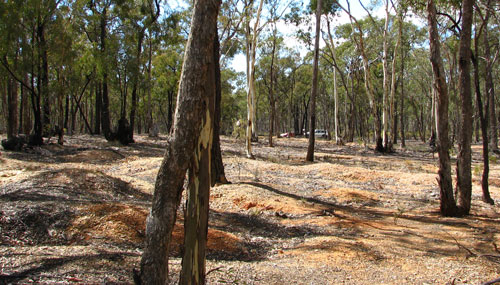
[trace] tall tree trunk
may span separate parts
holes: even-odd
[[[491,5],[492,0],[488,0],[486,6],[486,14],[484,22],[483,40],[484,52],[484,56],[486,60],[485,67],[485,90],[488,102],[487,103],[489,106],[489,115],[490,147],[492,151],[498,151],[498,126],[496,117],[495,98],[495,93],[493,79],[493,70],[492,72],[493,62],[488,35],[488,22],[490,18],[492,6]]]
[[[102,95],[102,91],[100,87],[100,84],[95,84],[95,120],[94,133],[98,135],[101,134],[101,127],[102,107],[102,102],[103,104]]]
[[[374,118],[374,123],[375,139],[376,145],[375,150],[379,152],[384,152],[383,140],[382,133],[382,125],[380,116],[376,100],[375,92],[372,81],[370,67],[364,44],[364,34],[361,26],[357,20],[351,15],[349,1],[347,1],[348,8],[347,12],[350,16],[351,25],[353,32],[355,29],[355,23],[359,33],[359,39],[356,39],[353,35],[353,40],[355,41],[358,48],[360,52],[362,58],[364,75],[364,81],[366,92],[367,92],[371,110],[371,112]]]
[[[384,151],[388,152],[392,151],[392,144],[390,128],[391,120],[390,104],[391,98],[390,99],[391,92],[389,83],[390,79],[388,63],[388,48],[389,16],[389,0],[385,0],[385,22],[383,36],[383,109],[382,114],[383,128],[383,139]],[[395,51],[396,53],[397,48],[396,46]]]
[[[148,39],[149,43],[148,64],[148,68],[147,89],[147,103],[146,126],[146,132],[150,135],[152,135],[153,120],[152,113],[152,98],[151,94],[152,88],[151,80],[152,76],[152,46],[151,31]]]
[[[221,105],[222,94],[221,85],[220,57],[220,44],[219,39],[217,34],[214,40],[214,52],[215,84],[215,103],[214,118],[213,137],[211,155],[211,186],[215,186],[217,183],[221,184],[225,184],[229,183],[225,175],[224,165],[222,160],[222,156],[220,138]]]
[[[179,284],[205,284],[205,257],[208,228],[209,202],[211,181],[211,156],[213,137],[215,102],[214,103],[217,90],[217,79],[216,73],[219,57],[219,49],[215,42],[218,42],[217,26],[216,21],[214,25],[215,33],[213,34],[212,57],[207,72],[208,73],[206,85],[204,86],[207,91],[206,98],[204,102],[206,110],[206,116],[202,121],[202,130],[197,142],[196,148],[189,167],[187,208],[185,219],[185,225],[184,254],[182,262],[182,269]]]
[[[271,56],[270,77],[269,97],[270,105],[270,110],[271,112],[269,120],[269,139],[268,137],[270,147],[273,147],[273,139],[275,122],[276,112],[274,90],[274,63],[275,59],[276,41],[276,27],[274,27],[273,32],[273,43]]]
[[[405,121],[404,110],[405,112],[404,103],[404,83],[405,79],[404,72],[404,49],[402,49],[401,54],[401,79],[400,110],[400,121],[401,141],[401,145],[400,143],[401,148],[405,148],[406,147],[405,128]],[[400,25],[400,30],[402,30],[402,22]]]
[[[45,37],[45,24],[40,22],[37,28],[37,33],[39,48],[39,55],[41,63],[40,72],[40,91],[39,96],[41,96],[42,102],[42,123],[43,133],[50,132],[51,127],[50,116],[50,105],[51,105],[49,93],[49,82],[48,58],[47,43]]]
[[[459,57],[459,92],[461,100],[461,128],[460,137],[458,143],[457,168],[457,180],[458,202],[458,207],[461,214],[465,215],[469,214],[471,206],[472,183],[471,178],[471,150],[472,128],[472,111],[471,88],[470,68],[471,58],[471,39],[473,15],[473,6],[474,0],[462,0],[462,26],[460,34]]]
[[[457,213],[457,209],[453,194],[453,189],[451,175],[451,170],[449,150],[450,145],[448,135],[448,107],[449,103],[448,92],[442,58],[441,58],[439,37],[437,25],[437,14],[434,0],[427,0],[427,12],[429,29],[430,59],[434,76],[434,86],[438,94],[436,110],[437,139],[437,146],[439,158],[439,168],[438,172],[439,176],[438,182],[440,187],[440,211],[443,216],[455,216]]]
[[[14,79],[8,76],[8,90],[7,94],[8,98],[8,109],[7,132],[7,139],[13,138],[17,136],[18,128],[18,85]]]
[[[312,85],[311,92],[311,101],[309,113],[309,133],[308,148],[306,156],[306,161],[313,162],[314,160],[315,136],[316,110],[316,98],[318,91],[318,83],[319,79],[318,77],[319,69],[318,71],[319,51],[319,41],[321,37],[320,33],[321,29],[322,0],[318,0],[316,10],[316,28],[313,67]]]
[[[202,284],[204,271],[200,266],[204,266],[204,253],[206,232],[205,215],[209,213],[201,205],[199,199],[205,199],[208,204],[207,190],[210,183],[208,175],[196,173],[204,168],[209,172],[209,168],[199,162],[205,163],[207,158],[209,164],[209,147],[211,143],[212,127],[210,108],[211,100],[215,94],[214,77],[213,73],[214,69],[213,43],[217,30],[217,17],[220,1],[216,0],[195,0],[190,32],[186,47],[177,100],[177,107],[173,131],[168,141],[164,158],[159,170],[153,197],[152,207],[146,223],[146,242],[144,251],[141,261],[141,270],[140,277],[143,284],[165,284],[168,278],[168,250],[187,169],[191,166],[190,177],[190,188],[198,186],[198,192],[192,198],[199,201],[187,203],[195,203],[193,207],[199,210],[200,214],[196,229],[189,224],[185,225],[186,231],[186,238],[191,237],[191,229],[202,236],[194,242],[199,246],[192,248],[186,248],[189,258],[185,255],[182,267],[187,268],[189,264],[193,271],[189,272],[184,268],[180,284]],[[192,215],[185,218],[191,219]]]
[[[102,79],[102,112],[101,117],[102,131],[106,139],[110,140],[112,136],[111,133],[111,126],[109,106],[108,81],[107,64],[103,63],[104,72]],[[101,15],[100,28],[100,45],[101,57],[105,58],[106,49],[107,31],[107,8],[104,8]]]
[[[57,133],[58,137],[58,144],[63,145],[64,143],[64,135],[65,131],[63,126],[64,124],[64,100],[65,96],[64,95],[66,91],[65,86],[64,74],[62,74],[62,69],[60,68],[57,73],[58,81],[61,87],[60,86],[59,94],[57,94],[57,110],[58,108],[57,117],[57,125],[55,129]]]
[[[41,92],[42,86],[39,76],[36,81],[37,91],[33,89],[35,85],[35,80],[32,72],[31,79],[31,84],[32,88],[30,91],[33,111],[34,117],[34,129],[33,133],[30,137],[29,145],[43,145],[43,124],[42,120],[41,97]],[[40,65],[37,65],[37,68],[40,74]]]
[[[396,84],[396,62],[397,56],[400,51],[400,47],[402,36],[402,32],[403,12],[401,11],[402,7],[398,7],[398,19],[397,17],[399,23],[398,36],[394,50],[393,56],[392,67],[391,87],[390,94],[390,116],[393,122],[392,132],[391,133],[393,137],[393,144],[397,144],[397,136],[398,132],[397,129],[398,125],[397,113]],[[389,149],[390,151],[393,149]]]
[[[333,79],[334,89],[334,127],[335,141],[338,146],[340,144],[340,140],[338,130],[338,102],[337,85],[336,74],[336,70],[334,69]]]
[[[247,27],[247,89],[247,120],[246,143],[246,154],[248,158],[254,158],[251,148],[251,142],[257,140],[258,136],[256,126],[256,106],[255,83],[255,72],[256,50],[259,31],[258,32],[260,18],[264,0],[260,0],[254,25],[253,34],[250,34],[250,17],[248,18]]]
[[[474,42],[475,48],[475,54],[472,58],[474,69],[474,79],[475,93],[481,127],[483,150],[482,154],[483,156],[483,171],[481,183],[483,196],[482,197],[483,201],[492,205],[494,204],[494,201],[491,197],[489,190],[489,185],[488,181],[489,173],[489,148],[488,131],[489,109],[488,102],[488,98],[486,98],[485,114],[483,111],[483,105],[481,95],[480,83],[479,68],[479,64],[478,59],[479,57],[478,38],[477,36]]]
[[[1,107],[0,111],[4,114],[0,117],[0,122],[6,127],[8,124],[8,76],[2,77],[4,76],[0,76],[0,87]],[[0,127],[0,131],[5,131],[5,129],[2,130],[1,125]]]
[[[39,71],[39,78],[38,80],[40,85],[38,94],[41,98],[42,120],[42,133],[44,134],[50,130],[50,103],[48,91],[48,62],[47,45],[45,37],[45,26],[43,23],[39,23],[37,27],[37,33],[39,64],[40,62]]]
[[[490,12],[488,8],[485,17],[481,26],[476,34],[474,42],[474,49],[475,55],[472,56],[472,60],[474,69],[474,83],[476,99],[476,103],[478,107],[479,119],[481,125],[481,129],[483,149],[483,171],[481,183],[482,187],[482,197],[483,201],[492,205],[494,204],[494,200],[491,197],[489,190],[489,185],[488,181],[489,177],[489,144],[490,142],[488,137],[489,113],[490,109],[489,106],[490,100],[489,96],[490,94],[487,88],[485,88],[486,98],[486,106],[484,106],[484,113],[483,110],[482,96],[481,94],[479,68],[479,40],[481,37],[481,33],[486,32]],[[488,71],[488,66],[485,67],[487,73]],[[485,50],[485,59],[487,54]],[[488,58],[486,64],[488,65]],[[486,82],[484,86],[487,86]]]
[[[21,93],[22,98],[24,98],[23,101],[21,108],[22,123],[20,126],[22,129],[22,133],[26,134],[24,135],[29,135],[32,127],[32,123],[31,125],[32,119],[31,112],[29,100],[29,90],[24,86],[28,86],[28,75],[26,72],[23,79],[24,84],[22,84]]]
[[[167,122],[167,132],[170,133],[172,129],[173,123],[173,117],[174,109],[173,111],[174,105],[174,91],[168,91],[168,99]]]

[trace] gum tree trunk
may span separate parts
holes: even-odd
[[[440,47],[436,16],[436,8],[433,0],[428,0],[427,5],[429,31],[430,53],[430,59],[434,76],[434,87],[437,91],[436,117],[437,133],[437,146],[439,158],[438,182],[440,187],[440,211],[443,216],[455,216],[457,213],[456,203],[453,194],[453,189],[451,175],[451,170],[449,150],[450,144],[448,134],[448,107],[449,103],[448,92],[442,58],[440,51]]]
[[[176,112],[173,129],[168,141],[164,158],[159,170],[154,190],[152,207],[146,223],[146,238],[145,247],[141,262],[140,280],[142,284],[165,284],[168,280],[168,250],[185,179],[186,172],[190,167],[190,199],[188,203],[188,208],[199,209],[200,216],[192,217],[192,211],[188,209],[187,222],[185,226],[186,232],[186,240],[190,238],[192,230],[201,235],[197,240],[188,243],[183,263],[183,276],[180,283],[202,284],[204,270],[200,270],[200,266],[204,266],[204,253],[206,232],[205,217],[206,210],[202,207],[203,202],[208,203],[207,189],[210,183],[210,167],[206,167],[210,160],[209,152],[211,144],[212,126],[210,106],[215,95],[213,43],[217,30],[217,16],[221,0],[197,0],[194,4],[190,33],[186,47],[178,94]]]
[[[471,149],[472,127],[472,109],[470,68],[471,62],[471,38],[473,15],[473,6],[474,0],[462,0],[462,28],[460,34],[459,59],[459,92],[461,100],[461,134],[458,143],[457,168],[457,180],[458,202],[458,207],[461,214],[465,215],[469,214],[471,206],[472,183],[471,176]]]
[[[484,56],[486,60],[485,67],[485,90],[488,102],[489,108],[489,123],[490,137],[489,135],[490,143],[490,149],[493,151],[498,151],[498,134],[495,103],[495,95],[492,70],[493,62],[488,35],[488,23],[491,13],[491,0],[487,2],[484,30],[483,35]]]
[[[219,65],[220,57],[220,43],[217,35],[217,37],[214,40],[215,80],[215,105],[213,135],[211,155],[211,186],[215,186],[216,183],[225,184],[229,183],[225,175],[224,165],[223,165],[220,141],[220,131],[221,109],[221,84],[220,63]]]
[[[319,43],[321,27],[320,22],[321,18],[322,6],[322,0],[318,0],[316,10],[316,25],[315,46],[314,51],[313,74],[312,78],[311,99],[309,119],[309,133],[308,148],[306,157],[306,161],[314,161],[315,134],[316,112],[316,98],[318,86],[318,71],[319,49]]]

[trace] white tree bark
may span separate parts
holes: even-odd
[[[256,47],[258,42],[259,24],[263,3],[265,1],[261,0],[260,1],[254,26],[252,31],[250,31],[250,18],[248,14],[246,34],[247,40],[246,63],[247,61],[247,119],[246,142],[246,154],[248,158],[253,158],[251,143],[252,135],[256,135],[257,131],[255,122],[256,106],[255,84],[254,79],[255,73]]]

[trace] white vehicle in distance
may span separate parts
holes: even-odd
[[[326,130],[320,129],[316,129],[315,132],[315,137],[327,138],[328,134]],[[306,135],[306,137],[309,137],[309,132],[307,132]]]

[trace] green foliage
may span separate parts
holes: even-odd
[[[475,165],[473,170],[473,174],[476,176],[481,176],[483,171],[483,169],[482,165]]]
[[[334,14],[338,12],[339,12],[340,8],[338,5],[336,0],[322,0],[322,14]],[[317,4],[317,0],[311,0],[309,5],[308,8],[309,13],[314,14],[316,10]]]
[[[489,162],[492,164],[497,164],[498,160],[497,156],[495,155],[490,155],[489,158]]]

